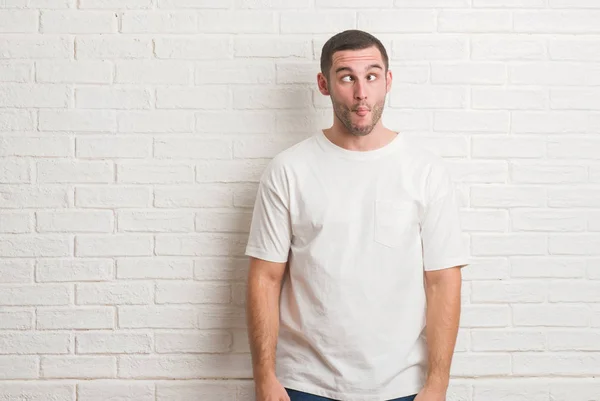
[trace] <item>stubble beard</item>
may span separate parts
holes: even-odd
[[[353,110],[341,103],[336,101],[332,94],[330,95],[335,115],[344,125],[349,133],[355,136],[365,136],[372,132],[372,131],[381,118],[385,104],[385,97],[381,102],[377,103],[371,107],[371,121],[368,125],[359,126],[352,123],[352,116]]]

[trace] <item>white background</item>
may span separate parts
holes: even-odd
[[[395,79],[384,120],[389,127],[418,138],[424,145],[447,159],[460,190],[462,220],[473,262],[464,272],[463,310],[449,400],[496,401],[600,401],[600,333],[600,137],[600,0],[11,0],[0,0],[0,400],[104,401],[113,396],[122,401],[253,400],[244,310],[247,259],[243,256],[258,177],[273,155],[331,123],[330,101],[315,90],[321,46],[333,33],[350,28],[364,29],[378,36],[388,49]]]

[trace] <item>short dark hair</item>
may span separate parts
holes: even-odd
[[[379,49],[385,66],[385,70],[387,73],[389,66],[389,59],[385,48],[379,39],[369,33],[359,30],[346,30],[331,37],[323,46],[320,61],[321,71],[328,79],[329,75],[329,71],[332,65],[332,57],[335,52],[346,50],[360,50],[375,46]]]

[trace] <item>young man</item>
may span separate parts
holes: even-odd
[[[367,401],[399,400],[406,401],[445,401],[460,312],[461,267],[467,264],[452,182],[440,158],[414,145],[404,136],[384,127],[381,120],[386,95],[393,84],[386,51],[380,41],[368,33],[351,29],[333,36],[323,47],[318,84],[321,93],[331,98],[334,114],[334,125],[279,153],[267,167],[261,177],[246,252],[250,259],[247,311],[257,401],[318,401],[322,400]]]

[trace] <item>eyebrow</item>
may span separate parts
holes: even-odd
[[[336,74],[342,71],[346,71],[353,72],[353,69],[349,67],[345,66],[337,68],[335,72]],[[378,68],[382,70],[383,70],[383,67],[381,65],[377,64],[371,64],[364,70],[369,70],[373,68]]]

